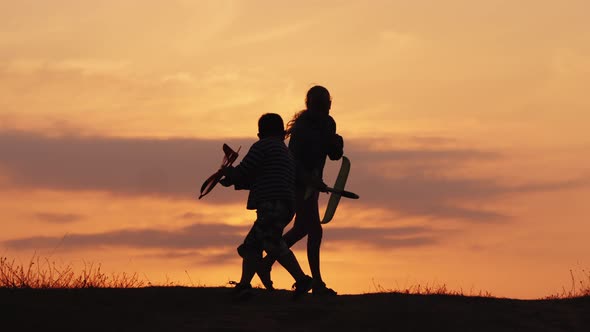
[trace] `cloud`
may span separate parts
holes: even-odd
[[[231,249],[231,254],[226,251],[228,246],[234,248],[242,242],[248,231],[249,226],[240,226],[224,224],[209,224],[197,223],[186,227],[174,230],[148,229],[127,229],[89,234],[69,234],[63,237],[53,236],[37,236],[14,239],[3,241],[2,245],[10,249],[19,250],[41,250],[45,249],[62,250],[91,250],[120,247],[138,249],[162,250],[161,254],[149,254],[150,257],[173,259],[192,257],[197,260],[211,264],[222,263],[235,258],[235,251]],[[442,233],[431,228],[411,226],[412,227],[376,227],[372,228],[340,227],[331,227],[329,234],[329,246],[340,246],[348,244],[359,245],[382,249],[387,249],[433,245],[437,243]]]
[[[221,165],[223,142],[198,139],[169,139],[115,138],[71,135],[54,137],[15,131],[0,131],[0,171],[8,176],[13,186],[29,188],[45,188],[61,190],[91,190],[104,191],[124,195],[154,195],[179,199],[195,199],[203,181]],[[251,142],[232,140],[226,142],[237,148],[247,149]],[[239,197],[229,190],[224,193],[226,200],[236,201]]]
[[[278,26],[273,29],[266,29],[262,31],[258,31],[235,39],[236,40],[229,44],[233,47],[255,44],[263,43],[267,43],[283,39],[288,36],[297,34],[307,29],[316,23],[311,20],[306,20],[308,21],[304,21],[288,24],[289,25]]]
[[[435,218],[458,219],[476,221],[489,221],[505,219],[509,217],[498,211],[492,211],[480,208],[470,208],[465,206],[478,205],[511,195],[562,190],[588,185],[588,180],[582,179],[532,183],[502,183],[492,178],[475,179],[425,172],[419,168],[406,170],[401,174],[395,177],[383,176],[375,172],[364,172],[350,179],[349,188],[356,191],[367,205],[377,207],[387,207],[403,215],[417,215]],[[436,164],[429,166],[431,171],[436,168]]]
[[[76,222],[81,220],[85,217],[79,214],[63,213],[55,213],[39,212],[34,215],[36,219],[44,222],[56,224],[63,224]]]
[[[194,262],[196,266],[208,265],[210,266],[227,264],[236,261],[240,261],[241,259],[236,250],[228,250],[218,253],[204,253],[197,251],[166,251],[162,253],[142,255],[144,257],[149,258],[170,260],[179,259],[184,261],[189,260]]]
[[[195,82],[195,78],[191,73],[185,72],[177,72],[177,73],[169,75],[167,75],[162,78],[162,82],[173,82],[190,84]]]
[[[422,146],[413,148],[385,147],[378,147],[379,140],[359,139],[352,142],[347,142],[346,146],[347,154],[352,155],[363,163],[374,162],[393,162],[414,163],[418,162],[425,163],[452,161],[461,163],[472,160],[477,160],[482,161],[499,159],[502,156],[496,152],[462,148],[440,146],[453,141],[449,139],[430,137],[424,137],[422,138],[414,137],[410,140],[418,143],[422,143]]]
[[[239,244],[247,232],[247,227],[221,224],[194,224],[177,230],[141,229],[128,229],[90,234],[69,234],[63,237],[49,236],[38,236],[9,240],[2,242],[7,247],[18,250],[57,248],[58,250],[79,249],[99,249],[105,247],[120,247],[146,249],[163,249],[172,250],[205,249]]]
[[[438,243],[439,241],[440,232],[428,227],[418,226],[408,226],[404,227],[373,227],[369,228],[355,227],[331,227],[325,236],[329,238],[328,244],[331,246],[340,242],[362,245],[384,249],[389,249],[405,247],[413,247],[431,245]]]
[[[148,195],[172,199],[195,200],[203,181],[220,166],[222,155],[221,147],[224,141],[189,138],[158,139],[152,138],[126,138],[72,135],[48,136],[37,133],[0,130],[0,173],[4,178],[3,185],[20,188],[74,191],[102,191],[118,195]],[[379,141],[363,140],[346,141],[345,151],[353,162],[348,188],[362,197],[353,203],[360,207],[378,207],[403,215],[484,222],[508,218],[502,211],[492,211],[477,207],[496,199],[516,194],[567,189],[589,184],[587,179],[568,179],[564,180],[515,183],[505,183],[494,177],[480,178],[457,172],[467,165],[484,165],[506,158],[497,152],[455,147],[442,138],[434,138],[434,145],[427,145],[432,138],[421,140],[411,139],[420,142],[419,146],[411,148],[376,146]],[[245,202],[247,193],[219,187],[202,200],[209,204]],[[253,141],[248,139],[232,139],[225,142],[236,148],[242,146],[241,159]],[[325,179],[329,184],[334,177],[339,162],[328,162]]]
[[[189,219],[187,220],[193,219],[191,220],[203,219],[205,216],[205,214],[192,212],[187,212],[178,216],[179,219]]]
[[[369,140],[360,140],[347,144],[347,153],[351,158],[353,165],[347,187],[361,196],[363,204],[372,207],[388,208],[403,216],[423,216],[441,219],[466,220],[480,222],[507,220],[512,217],[501,212],[477,207],[483,203],[488,203],[500,198],[527,193],[557,191],[590,185],[589,178],[584,178],[531,182],[508,182],[499,180],[506,174],[500,174],[484,177],[475,177],[468,172],[464,174],[456,172],[469,165],[477,167],[504,160],[509,157],[498,152],[469,148],[455,147],[458,143],[452,140],[438,137],[429,137],[422,139],[415,137],[408,140],[409,147],[417,143],[418,147],[410,148],[388,147],[373,148],[377,143]]]

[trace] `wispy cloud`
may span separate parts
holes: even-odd
[[[242,36],[234,41],[230,45],[234,47],[239,46],[262,43],[267,43],[273,41],[279,40],[287,36],[298,33],[312,26],[315,22],[308,20],[309,21],[296,22],[289,25],[278,26],[274,29],[269,30],[267,29],[252,33],[248,35]]]
[[[64,224],[76,222],[81,220],[85,217],[79,214],[65,213],[57,213],[39,212],[34,215],[36,219],[45,222],[55,224]]]
[[[349,243],[384,249],[389,249],[405,247],[413,247],[431,245],[438,243],[443,233],[440,231],[435,231],[433,228],[421,226],[409,226],[405,227],[373,227],[369,228],[357,227],[331,227],[329,233],[330,244],[341,242]]]
[[[57,248],[59,250],[78,249],[97,249],[107,247],[119,247],[149,249],[155,248],[172,250],[205,249],[239,244],[247,232],[247,227],[222,224],[194,224],[177,230],[141,229],[128,229],[89,234],[70,234],[61,237],[53,236],[38,236],[9,240],[2,242],[7,247],[19,250]]]
[[[162,253],[152,253],[143,255],[143,257],[156,259],[175,260],[181,260],[184,262],[188,261],[193,262],[195,266],[200,267],[204,265],[210,266],[221,265],[241,261],[241,259],[236,250],[225,250],[221,252],[209,253],[204,253],[197,250],[185,251],[180,251],[170,250]]]
[[[16,250],[91,250],[120,247],[137,249],[158,250],[162,252],[157,254],[148,254],[152,257],[174,259],[191,257],[201,262],[206,261],[210,263],[221,263],[234,258],[236,252],[232,249],[230,254],[226,252],[228,247],[235,248],[240,244],[248,231],[249,226],[245,226],[222,224],[208,224],[199,223],[175,230],[147,229],[127,229],[87,234],[69,234],[65,236],[36,236],[7,240],[1,243],[5,247]],[[383,250],[387,249],[433,245],[439,242],[444,233],[429,227],[375,227],[371,228],[341,227],[331,227],[329,236],[330,246],[335,245],[339,246],[347,244],[377,248]]]

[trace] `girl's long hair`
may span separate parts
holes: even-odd
[[[304,109],[294,114],[294,115],[291,120],[287,122],[285,133],[285,138],[289,138],[290,137],[294,127],[295,123],[300,116],[305,112],[308,110],[306,109]]]
[[[295,114],[291,120],[287,123],[286,130],[286,138],[289,138],[291,135],[296,122],[304,113],[308,111],[315,112],[320,112],[328,114],[331,107],[331,97],[329,92],[326,88],[322,86],[316,85],[309,89],[306,95],[306,109],[300,111]]]

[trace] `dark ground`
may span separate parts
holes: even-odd
[[[293,302],[290,291],[279,291],[269,293],[263,290],[255,290],[255,296],[246,302],[231,301],[230,288],[210,288],[155,287],[134,289],[76,289],[66,290],[0,289],[0,331],[262,331],[509,331],[590,331],[590,297],[561,300],[520,300],[441,295],[411,295],[391,293],[356,295],[345,295],[329,298],[318,298],[309,294]]]

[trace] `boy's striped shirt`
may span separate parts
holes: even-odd
[[[254,143],[239,165],[235,167],[232,177],[235,183],[250,189],[247,206],[248,209],[257,209],[257,202],[273,200],[284,200],[293,205],[295,198],[295,162],[288,148],[281,139],[274,137],[268,137],[260,140]]]

